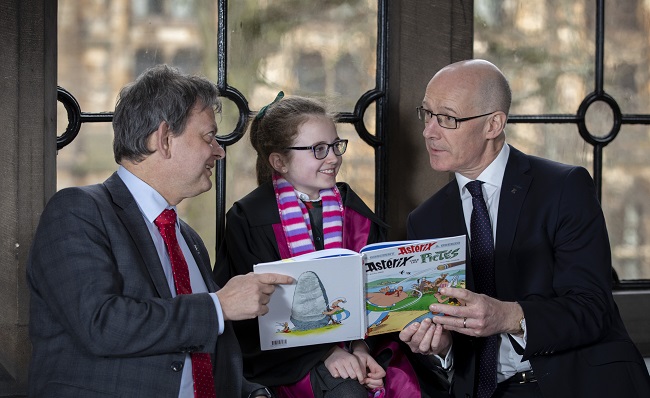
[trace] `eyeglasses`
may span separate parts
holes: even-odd
[[[435,116],[439,125],[444,128],[449,129],[457,129],[460,122],[466,121],[489,115],[497,111],[495,111],[475,116],[468,117],[462,118],[458,118],[451,116],[443,114],[436,114],[420,106],[416,108],[418,117],[418,119],[425,122],[425,124],[430,122],[433,118]]]
[[[320,143],[312,146],[296,147],[289,147],[285,149],[298,150],[312,150],[315,158],[318,160],[321,160],[327,157],[329,153],[329,149],[332,148],[335,155],[340,156],[344,154],[347,148],[348,141],[346,138],[341,140],[337,140],[330,144],[324,143]]]

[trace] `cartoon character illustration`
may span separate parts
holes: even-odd
[[[434,295],[439,303],[446,303],[451,304],[460,305],[457,299],[448,297],[449,296],[443,296],[439,291],[440,288],[448,287],[449,286],[453,287],[458,284],[458,278],[454,276],[453,283],[450,283],[447,278],[448,274],[443,272],[433,283],[435,287],[435,291]]]
[[[278,322],[275,323],[280,326],[281,326],[281,329],[277,329],[277,333],[290,333],[291,331],[290,327],[288,322],[282,322],[284,323]]]
[[[420,294],[425,294],[434,292],[436,289],[435,285],[425,277],[424,277],[417,279],[417,283],[412,286],[412,290],[415,291],[422,293]]]
[[[450,285],[448,280],[447,279],[448,273],[442,273],[433,283],[434,288],[435,286],[435,291],[434,295],[438,301],[440,303],[444,303],[448,301],[450,297],[444,296],[439,292],[440,287],[441,289]]]
[[[386,286],[381,288],[380,288],[378,292],[369,292],[367,295],[367,301],[369,304],[384,308],[388,308],[393,307],[399,302],[407,298],[408,298],[408,294],[404,291],[403,286],[398,286],[394,288],[390,286]]]
[[[396,297],[400,297],[400,293],[403,292],[403,288],[402,286],[398,286],[398,287],[394,289],[388,286],[387,286],[379,290],[386,295],[396,295]]]
[[[331,317],[323,313],[324,310],[329,310],[328,303],[329,301],[325,287],[317,274],[312,271],[307,271],[298,276],[291,306],[291,314],[289,319],[293,326],[292,331],[305,331],[317,329],[327,326],[330,322]]]
[[[345,298],[338,298],[331,303],[323,314],[328,316],[332,324],[341,324],[342,321],[346,319],[350,316],[350,312],[344,308],[339,305],[346,302]]]
[[[379,326],[386,321],[389,316],[390,312],[388,311],[379,312],[367,311],[368,323],[368,327],[367,329],[369,333],[374,329]]]

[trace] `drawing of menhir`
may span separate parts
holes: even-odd
[[[300,275],[297,281],[292,304],[290,319],[296,330],[309,330],[324,327],[330,324],[339,324],[351,314],[339,305],[346,302],[344,298],[336,298],[330,307],[326,290],[320,279],[316,273],[312,271],[307,271]]]

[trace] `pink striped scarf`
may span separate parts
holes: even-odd
[[[315,251],[308,210],[301,200],[299,200],[292,185],[278,174],[273,173],[273,182],[275,194],[282,226],[291,255],[294,256]],[[324,248],[341,248],[343,241],[342,237],[343,231],[343,208],[341,196],[335,185],[333,188],[321,190],[320,194],[322,202]]]

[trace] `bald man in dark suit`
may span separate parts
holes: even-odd
[[[454,397],[650,397],[650,378],[642,357],[627,334],[612,295],[611,254],[605,222],[592,179],[585,168],[562,164],[524,154],[506,143],[505,128],[511,101],[510,89],[506,78],[496,66],[484,60],[467,60],[444,67],[430,80],[418,113],[424,124],[423,134],[433,170],[454,172],[456,178],[427,200],[409,215],[407,227],[410,240],[467,234],[470,241],[487,232],[490,250],[489,267],[478,269],[479,255],[470,250],[467,274],[468,289],[445,288],[442,294],[458,299],[464,306],[432,305],[431,312],[451,315],[409,326],[399,336],[428,363],[453,370],[451,391]],[[480,205],[482,200],[489,217],[487,231],[476,229],[477,237],[472,236],[472,214]],[[490,360],[484,360],[490,340],[495,342],[495,366],[488,372]]]

